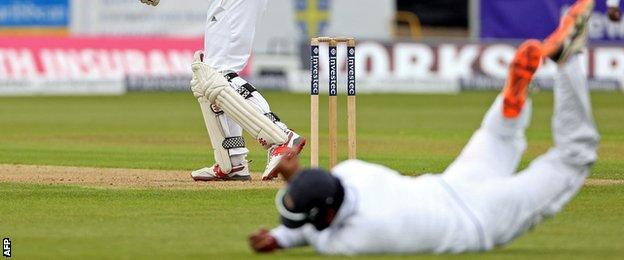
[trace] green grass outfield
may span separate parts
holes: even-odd
[[[11,236],[15,258],[88,257],[117,258],[172,258],[176,257],[211,258],[246,258],[253,256],[246,245],[246,235],[261,225],[273,226],[278,221],[273,205],[274,189],[233,190],[214,190],[207,185],[205,189],[193,190],[87,188],[70,186],[0,183],[0,237]],[[0,98],[0,164],[20,164],[178,170],[190,170],[212,164],[209,143],[198,106],[189,93],[163,93],[159,94],[134,94],[118,97],[30,97]],[[410,175],[442,171],[454,158],[476,128],[497,93],[486,92],[455,95],[361,95],[358,104],[358,151],[361,159],[384,164]],[[624,254],[624,184],[586,187],[562,214],[506,248],[485,254],[471,254],[470,257],[509,258],[621,258]],[[620,93],[594,93],[593,98],[596,118],[602,135],[600,161],[596,164],[592,178],[624,180],[624,95]],[[552,111],[552,93],[535,94],[533,123],[528,132],[529,146],[523,165],[547,150],[550,144],[550,118]],[[266,93],[274,111],[292,128],[307,136],[309,132],[309,109],[308,96],[282,93]],[[261,172],[267,155],[248,137],[251,148],[252,170]],[[315,255],[308,248],[275,255],[281,257],[310,257]],[[327,132],[323,123],[322,141],[326,140]],[[342,131],[342,148],[346,143],[346,133]],[[303,153],[303,161],[309,161],[308,153]],[[341,120],[342,130],[346,128],[345,120]],[[321,156],[321,162],[325,164],[328,158]],[[327,148],[321,146],[322,156]]]

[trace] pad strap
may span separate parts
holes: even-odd
[[[225,75],[226,80],[229,82],[233,81],[231,80],[238,77],[240,76],[236,73],[232,72],[233,73],[229,73]]]
[[[225,138],[225,139],[222,144],[223,148],[225,149],[244,148],[246,147],[244,138],[241,136],[236,136],[238,137],[233,137]]]
[[[271,112],[270,112],[265,114],[263,114],[267,117],[274,123],[279,122],[281,122],[281,120],[275,113]]]
[[[239,87],[237,91],[243,98],[247,99],[251,98],[253,93],[257,91],[257,89],[250,84],[246,83]],[[238,77],[240,76],[236,73],[229,73],[225,75],[225,78],[229,81],[227,82],[232,82],[233,79]]]
[[[238,92],[243,98],[248,99],[254,96],[252,94],[258,90],[250,84],[248,83],[247,83],[245,84],[239,88],[237,92]]]

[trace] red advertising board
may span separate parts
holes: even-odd
[[[126,37],[122,38],[82,37],[78,38],[74,37],[0,37],[0,93],[8,94],[12,93],[21,94],[37,93],[66,94],[114,93],[125,90],[125,81],[130,77],[190,77],[190,65],[194,51],[202,48],[202,38],[187,39],[173,38],[138,38]]]

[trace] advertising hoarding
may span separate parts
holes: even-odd
[[[480,0],[478,9],[479,15],[479,26],[480,30],[479,35],[482,39],[527,39],[532,38],[539,39],[543,39],[551,33],[557,26],[562,13],[576,1],[570,0]],[[611,41],[624,42],[624,20],[616,23],[609,20],[606,14],[606,1],[596,1],[596,7],[591,18],[589,28],[589,36],[591,40],[598,41]],[[620,4],[624,5],[624,1]]]
[[[0,35],[25,35],[29,34],[46,35],[67,35],[70,18],[70,4],[69,0],[4,0],[0,2]]]
[[[194,51],[202,46],[201,39],[144,38],[84,37],[77,38],[57,37],[0,37],[0,94],[9,95],[54,94],[120,94],[125,92],[129,84],[139,89],[160,80],[162,86],[170,86],[175,79],[182,78],[186,87],[191,75],[190,66]]]

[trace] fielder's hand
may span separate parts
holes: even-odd
[[[262,253],[269,253],[274,251],[280,248],[276,240],[270,233],[267,229],[261,229],[254,233],[249,236],[249,241],[250,245],[255,252]]]
[[[143,3],[149,5],[156,6],[158,5],[160,0],[139,0]]]
[[[611,21],[618,22],[621,20],[621,12],[619,8],[617,7],[609,7],[607,11],[608,17],[609,17]]]

